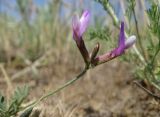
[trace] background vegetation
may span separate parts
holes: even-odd
[[[160,62],[159,58],[160,44],[160,0],[115,0],[111,1],[107,0],[46,0],[43,1],[39,0],[0,0],[0,86],[0,116],[4,117],[15,116],[28,117],[33,108],[26,111],[22,115],[22,110],[29,104],[47,92],[62,84],[75,74],[79,72],[83,67],[83,61],[76,47],[75,43],[72,39],[72,29],[71,25],[72,17],[75,13],[81,14],[84,9],[89,9],[91,13],[91,21],[87,32],[84,34],[84,39],[87,46],[91,51],[96,41],[101,43],[100,53],[103,53],[116,47],[118,38],[120,21],[124,21],[125,25],[126,37],[135,34],[137,38],[137,42],[135,46],[118,59],[94,69],[87,74],[81,84],[74,85],[70,88],[65,90],[58,95],[53,98],[55,99],[48,98],[47,101],[35,111],[30,115],[34,117],[43,116],[61,116],[65,117],[74,116],[96,117],[117,116],[123,115],[130,116],[143,116],[147,115],[152,116],[158,115],[159,96],[157,95],[160,89]],[[147,93],[134,91],[135,87],[131,85],[134,81],[137,85],[137,86],[144,90]],[[143,105],[147,105],[147,108],[142,108]],[[134,97],[130,104],[127,103]],[[45,105],[48,110],[47,112],[44,108]],[[144,95],[142,99],[141,98],[140,94]],[[116,106],[117,102],[122,102],[117,105]],[[70,93],[72,95],[66,95]],[[139,101],[139,104],[135,103]],[[125,96],[128,98],[123,98]]]

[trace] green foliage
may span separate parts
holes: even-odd
[[[126,14],[129,20],[130,22],[133,14],[133,10],[135,6],[136,5],[135,0],[127,0],[127,2],[128,6],[126,10]]]
[[[17,88],[14,93],[9,102],[6,101],[5,97],[1,96],[0,97],[0,115],[1,115],[0,117],[10,117],[16,115],[17,115],[17,113],[21,111],[21,106],[24,101],[28,95],[29,91],[29,88],[26,86],[22,87],[17,87]],[[28,116],[24,116],[22,117],[26,117]],[[27,113],[26,111],[25,113]]]
[[[28,0],[16,0],[19,10],[22,14],[26,12],[27,6],[29,2]]]
[[[109,0],[96,0],[94,1],[98,2],[104,6],[107,4],[108,4]]]
[[[94,0],[99,3],[103,6],[103,7],[105,11],[108,11],[109,7],[111,7],[111,5],[109,1],[110,0]],[[111,13],[109,12],[108,12],[109,14]],[[113,7],[112,6],[112,8],[113,8]]]
[[[151,30],[154,34],[158,36],[159,40],[160,38],[160,7],[156,4],[152,4],[151,8],[147,11],[148,15],[150,19],[150,25],[149,26]]]
[[[4,115],[4,113],[6,109],[6,102],[5,98],[1,95],[0,96],[0,116],[3,117]]]
[[[158,64],[158,59],[156,59],[156,55],[157,57],[160,50],[160,7],[157,5],[153,3],[151,7],[147,12],[150,19],[150,23],[149,28],[156,38],[153,40],[157,41],[155,39],[159,40],[158,41],[158,43],[156,43],[154,47],[152,47],[150,48],[154,50],[153,54],[154,53],[151,58],[150,61],[151,69],[152,69],[156,71],[157,71],[156,69],[158,69],[158,67],[156,68],[157,64],[155,67],[155,63]]]
[[[160,82],[160,66],[158,66],[155,72],[156,76],[157,74],[157,78]]]
[[[92,29],[91,28],[89,34],[90,36],[90,40],[95,39],[106,40],[110,40],[111,36],[110,38],[111,32],[108,27],[104,27],[103,29],[99,28],[94,29],[96,28]]]

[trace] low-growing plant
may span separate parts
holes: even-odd
[[[131,62],[135,65],[133,69],[135,69],[135,76],[140,79],[149,86],[153,86],[160,90],[160,62],[158,58],[160,49],[160,9],[159,5],[154,2],[150,2],[151,7],[145,11],[149,20],[149,22],[146,27],[148,27],[142,31],[141,31],[139,26],[139,22],[136,16],[135,8],[136,2],[135,0],[127,0],[128,6],[126,13],[126,19],[134,21],[135,25],[135,30],[128,29],[128,30],[124,27],[126,26],[124,20],[120,21],[118,17],[117,17],[109,0],[95,0],[101,4],[111,17],[113,21],[114,26],[120,30],[117,46],[108,52],[107,52],[99,56],[100,45],[99,43],[95,44],[92,51],[90,53],[88,50],[85,43],[84,36],[83,36],[87,29],[88,25],[90,21],[90,15],[91,15],[89,10],[84,10],[81,17],[74,15],[72,19],[72,24],[73,38],[80,53],[84,61],[84,69],[74,78],[70,80],[56,89],[45,94],[41,97],[35,101],[27,105],[23,105],[25,99],[27,98],[29,91],[27,86],[16,89],[10,100],[6,100],[8,99],[0,94],[0,117],[13,117],[18,115],[21,117],[29,117],[34,107],[38,105],[42,101],[50,96],[55,94],[73,83],[78,80],[89,70],[101,64],[105,63],[126,53],[127,49],[133,46],[134,51],[129,53],[128,56],[123,56],[124,60]],[[90,33],[90,39],[96,38],[103,39],[108,41],[112,38],[110,30],[106,26],[103,28],[93,29],[89,31]],[[140,83],[136,82],[138,86],[139,86],[154,97],[159,98],[159,97],[151,92],[147,88],[142,86]],[[23,5],[21,0],[17,0],[20,6],[22,6],[18,8],[23,12]],[[135,45],[136,38],[137,36],[138,43],[139,44]],[[136,35],[132,35],[134,31],[136,32]],[[24,17],[26,21],[28,20]],[[133,24],[129,24],[130,26]],[[131,21],[128,22],[131,23]],[[141,34],[144,33],[144,35]],[[131,35],[133,36],[127,36]]]
[[[21,110],[22,104],[27,97],[29,92],[29,88],[26,86],[22,87],[17,87],[17,88],[14,93],[8,101],[7,98],[1,95],[0,96],[0,117],[9,117],[16,116],[18,112],[22,111]],[[29,117],[29,111],[28,113],[27,111],[28,116],[24,114],[27,113],[25,112],[19,117]],[[31,113],[32,108],[30,111]]]
[[[88,26],[90,19],[90,12],[87,10],[85,10],[80,19],[78,15],[74,15],[72,20],[73,38],[83,58],[85,65],[84,70],[82,70],[82,72],[73,79],[70,80],[55,90],[48,93],[39,98],[39,99],[28,105],[23,107],[21,105],[25,98],[27,97],[28,93],[28,88],[25,87],[21,89],[19,88],[17,88],[17,89],[11,99],[12,99],[11,103],[9,103],[9,107],[6,108],[6,103],[3,96],[2,96],[1,100],[2,104],[1,102],[2,107],[0,112],[3,117],[9,117],[17,114],[19,111],[26,110],[21,116],[22,117],[28,117],[30,114],[33,108],[43,100],[52,95],[60,91],[66,87],[70,85],[79,79],[90,69],[104,63],[109,61],[124,54],[126,49],[130,48],[135,42],[136,38],[134,35],[129,37],[126,41],[125,35],[124,28],[124,22],[121,22],[120,31],[119,36],[118,43],[117,47],[106,53],[101,55],[97,55],[99,51],[100,45],[99,43],[96,44],[91,53],[89,53],[86,47],[83,36]]]

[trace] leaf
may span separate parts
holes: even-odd
[[[159,80],[160,82],[160,66],[157,66],[156,70],[155,71],[156,77],[157,75],[157,80]]]
[[[160,25],[160,7],[156,4],[152,4],[151,8],[148,10],[147,9],[147,13],[150,19],[150,25],[149,26],[150,30],[160,38],[160,27],[159,29]]]
[[[126,16],[128,16],[129,22],[131,20],[133,13],[134,8],[136,4],[135,1],[136,0],[127,0],[128,8],[127,6],[126,12]]]
[[[8,109],[8,113],[11,115],[16,115],[19,111],[19,109],[22,103],[26,98],[28,96],[29,88],[26,86],[22,87],[21,88],[19,87],[18,86],[14,93],[11,99],[11,101],[10,105]]]
[[[21,104],[28,95],[29,89],[27,86],[25,86],[21,88],[19,86],[14,93],[13,98],[12,96],[12,101],[16,102],[15,101],[17,102],[15,103]]]
[[[6,109],[6,102],[4,96],[1,96],[0,94],[0,112],[7,110]]]
[[[94,29],[90,29],[90,33],[89,31],[90,36],[90,40],[97,39],[103,40],[107,40],[107,41],[111,39],[111,30],[110,32],[109,28],[105,27],[103,29],[99,28]]]

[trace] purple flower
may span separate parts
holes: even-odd
[[[84,42],[82,37],[88,26],[90,18],[90,12],[87,10],[85,10],[82,14],[81,18],[79,20],[79,17],[77,15],[73,16],[72,23],[73,34],[73,38],[75,41],[77,45],[77,48],[78,46],[80,52],[83,57],[84,60],[86,64],[88,64],[90,60],[88,50],[87,50]]]
[[[125,39],[124,26],[124,22],[121,22],[120,32],[119,36],[118,47],[107,53],[103,55],[101,55],[95,58],[92,64],[96,65],[99,64],[106,62],[113,59],[113,58],[117,57],[121,55],[125,52],[125,50],[132,46],[135,42],[136,41],[136,37],[134,35],[129,37],[126,41]]]
[[[72,23],[73,33],[73,37],[76,42],[80,42],[82,40],[82,36],[83,34],[86,30],[88,26],[90,18],[90,12],[87,10],[85,10],[82,14],[81,18],[79,20],[79,17],[77,15],[73,16]]]

